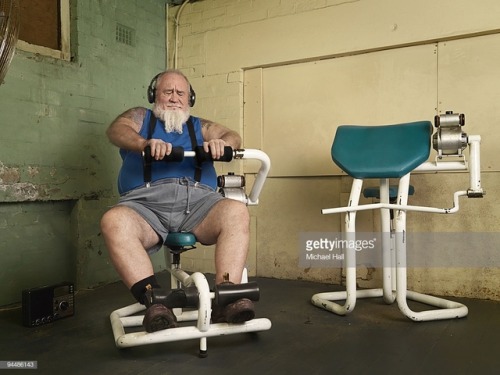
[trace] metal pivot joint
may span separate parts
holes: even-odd
[[[462,156],[462,151],[467,147],[468,141],[468,137],[466,133],[462,131],[462,128],[465,124],[465,115],[453,113],[453,111],[446,111],[445,115],[435,115],[434,124],[438,131],[433,136],[433,147],[438,153],[438,158],[442,158],[444,156]]]

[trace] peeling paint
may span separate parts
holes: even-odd
[[[39,167],[28,166],[28,173],[30,177],[33,177],[39,174],[40,172]]]
[[[11,184],[16,183],[20,181],[20,175],[19,168],[11,167],[6,167],[1,161],[0,163],[0,184]]]
[[[99,200],[101,195],[108,195],[113,194],[108,190],[91,190],[90,187],[100,182],[95,180],[88,184],[82,183],[82,174],[89,176],[97,175],[97,173],[91,169],[87,168],[69,168],[53,166],[47,166],[34,164],[28,165],[10,165],[0,162],[0,202],[46,201],[51,200],[55,201],[73,199],[79,199],[83,197],[87,200]]]
[[[37,200],[40,196],[39,190],[36,185],[29,183],[16,183],[5,185],[0,182],[0,191],[5,192],[8,194],[21,201],[27,201],[25,200],[32,201]]]

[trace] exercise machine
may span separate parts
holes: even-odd
[[[237,285],[218,285],[212,291],[204,274],[199,272],[189,273],[182,269],[180,259],[182,253],[195,248],[196,238],[192,233],[183,232],[179,233],[169,233],[164,245],[167,268],[171,275],[173,292],[177,293],[177,300],[182,301],[173,310],[180,327],[166,329],[151,333],[132,327],[142,327],[145,305],[137,303],[113,311],[110,317],[115,343],[118,348],[124,348],[159,343],[195,339],[199,339],[199,357],[207,357],[207,337],[268,330],[271,328],[271,321],[266,318],[255,318],[240,324],[216,323],[210,322],[212,301],[223,306],[242,298],[248,298],[257,302],[261,293],[255,281],[249,283],[246,268],[242,277],[242,283]],[[233,149],[226,146],[224,155],[216,161],[229,162],[233,160],[255,159],[261,164],[248,195],[246,194],[245,177],[231,173],[218,177],[219,192],[227,198],[238,200],[248,205],[257,205],[271,164],[268,156],[262,151],[255,149]],[[169,162],[181,161],[185,157],[194,157],[200,163],[211,160],[211,156],[200,147],[192,151],[185,151],[179,147],[174,147],[171,154],[162,161]],[[148,298],[153,303],[160,303],[170,295],[169,291],[151,292]],[[146,149],[143,155],[145,170],[154,161]]]
[[[444,214],[452,214],[459,211],[459,197],[481,198],[485,193],[481,185],[480,170],[480,147],[481,137],[477,135],[468,135],[461,130],[465,124],[465,115],[449,111],[442,115],[435,116],[434,123],[436,130],[434,136],[431,121],[422,121],[392,125],[372,126],[343,125],[338,127],[331,150],[333,161],[346,173],[353,178],[352,186],[347,207],[322,209],[323,214],[345,213],[345,235],[347,241],[356,241],[356,213],[363,210],[379,210],[381,219],[382,245],[382,288],[356,289],[356,251],[353,247],[344,249],[346,291],[327,292],[314,294],[311,301],[314,305],[339,315],[346,315],[353,311],[357,298],[382,297],[387,304],[397,301],[398,307],[405,316],[414,321],[424,321],[465,317],[469,310],[463,304],[442,298],[407,290],[407,254],[406,215],[408,211]],[[420,172],[440,172],[445,171],[468,171],[470,188],[453,193],[453,206],[449,208],[440,208],[408,205],[408,197],[415,190],[410,184],[410,174]],[[432,306],[430,310],[414,311],[407,304],[408,299]],[[363,189],[363,182],[366,178],[379,180],[379,187]],[[358,204],[362,191],[365,196],[379,199],[379,203]],[[428,161],[431,149],[431,140],[437,155],[434,161]],[[399,179],[398,185],[390,185],[390,179]],[[469,147],[469,161],[463,151]]]

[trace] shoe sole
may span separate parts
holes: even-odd
[[[243,323],[252,319],[255,317],[255,314],[253,302],[248,299],[241,299],[227,306],[224,311],[224,314],[227,322],[234,324]]]
[[[172,311],[162,305],[153,305],[147,310],[143,320],[143,325],[146,331],[150,333],[170,328],[176,328],[177,326],[176,318]]]

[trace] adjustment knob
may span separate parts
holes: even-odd
[[[69,303],[67,301],[63,301],[59,304],[59,308],[63,311],[67,310],[69,307]]]

